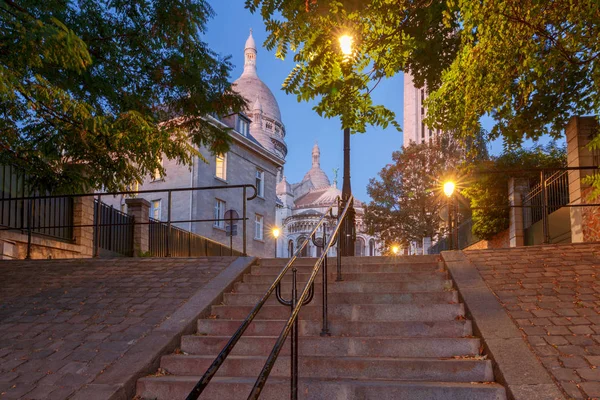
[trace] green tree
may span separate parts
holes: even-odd
[[[536,146],[529,149],[520,148],[507,150],[501,155],[490,160],[477,163],[471,170],[471,178],[463,183],[460,193],[469,200],[472,211],[473,228],[471,232],[481,239],[489,240],[498,233],[508,228],[509,224],[508,179],[516,174],[505,171],[518,171],[518,177],[529,179],[531,185],[539,182],[540,172],[534,169],[545,168],[549,169],[566,167],[567,162],[565,148],[552,143],[546,146]]]
[[[571,115],[600,112],[600,4],[597,0],[513,1],[506,0],[492,1],[455,0],[435,1],[380,0],[247,0],[246,5],[251,11],[260,13],[270,34],[266,42],[267,49],[277,49],[277,56],[284,58],[291,50],[296,65],[283,85],[286,91],[297,95],[299,100],[321,99],[315,110],[326,117],[341,116],[343,125],[363,133],[367,124],[386,126],[394,121],[395,115],[383,106],[373,104],[371,93],[381,80],[401,72],[411,71],[417,87],[426,87],[429,93],[427,122],[431,127],[453,132],[460,137],[473,136],[479,132],[481,117],[489,115],[497,122],[491,133],[492,138],[503,135],[508,143],[516,145],[525,137],[535,139],[546,133],[559,137]],[[353,36],[354,54],[347,58],[341,52],[337,37],[344,34]]]
[[[218,56],[201,39],[213,11],[205,0],[60,1],[2,0],[0,7],[0,163],[16,165],[30,175],[34,186],[67,190],[95,189],[102,186],[110,190],[121,189],[156,170],[165,173],[158,160],[162,154],[187,165],[198,154],[196,146],[205,146],[214,152],[223,152],[229,147],[228,133],[208,123],[203,117],[211,113],[222,114],[242,109],[245,101],[232,90],[228,80],[231,67],[229,59]]]
[[[378,234],[388,248],[394,243],[404,243],[421,240],[425,237],[434,237],[441,233],[440,210],[447,205],[447,199],[441,190],[444,179],[454,178],[460,165],[465,159],[465,152],[452,140],[444,136],[442,140],[423,144],[413,144],[393,153],[392,158],[393,162],[382,169],[379,173],[379,179],[372,178],[369,183],[367,189],[372,201],[368,204],[365,215],[365,220],[370,229]]]

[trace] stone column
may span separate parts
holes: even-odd
[[[93,226],[94,222],[94,196],[86,196],[84,197],[75,197],[73,200],[73,225],[89,225],[84,227],[81,226],[73,228],[73,234],[76,245],[80,246],[80,257],[93,257],[94,241],[94,230]]]
[[[568,167],[592,166],[595,165],[593,154],[586,147],[597,131],[598,125],[596,117],[572,117],[568,123],[565,131],[567,140],[567,153]],[[578,204],[585,203],[585,190],[590,185],[584,185],[581,180],[584,177],[593,173],[592,169],[587,170],[577,170],[569,171],[569,196],[570,204]],[[585,241],[583,230],[583,219],[582,215],[584,210],[580,207],[570,207],[571,227],[571,240],[573,243]]]
[[[149,220],[150,202],[142,198],[125,199],[127,206],[127,213],[135,218],[133,243],[134,251],[134,256],[138,256],[149,251],[149,226],[148,224]]]
[[[523,206],[523,198],[529,188],[527,179],[521,178],[510,178],[508,184],[509,205],[514,206],[510,208],[509,219],[509,247],[517,247],[524,246],[524,215],[525,209],[519,206]]]

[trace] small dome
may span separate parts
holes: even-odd
[[[326,188],[331,186],[329,179],[325,173],[321,168],[317,166],[310,169],[303,178],[302,182],[311,181],[315,189],[319,189]]]
[[[251,28],[250,30],[250,34],[245,44],[245,50],[250,49],[256,50],[256,46],[252,33],[253,33]]]

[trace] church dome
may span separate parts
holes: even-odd
[[[281,123],[281,113],[277,102],[272,92],[262,80],[256,75],[253,76],[244,72],[241,77],[236,80],[233,85],[234,90],[247,100],[251,104],[253,100],[260,103],[264,115],[273,119]]]
[[[326,188],[331,186],[329,179],[325,173],[320,167],[320,150],[316,142],[312,151],[312,167],[305,175],[302,182],[310,181],[315,189],[319,189]]]
[[[234,90],[246,99],[248,108],[245,111],[252,121],[250,127],[250,134],[266,149],[284,159],[288,151],[284,140],[285,134],[285,128],[283,124],[280,109],[276,99],[272,92],[264,82],[258,77],[257,70],[257,48],[251,31],[244,48],[244,69],[242,74],[232,85]]]

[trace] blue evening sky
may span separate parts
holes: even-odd
[[[341,188],[343,161],[341,122],[337,119],[323,119],[312,108],[316,103],[298,102],[295,96],[286,94],[280,87],[295,64],[290,57],[284,61],[277,59],[273,53],[261,47],[267,35],[260,15],[254,15],[244,8],[244,0],[214,0],[210,2],[217,15],[209,22],[204,39],[214,51],[222,55],[231,55],[234,66],[231,77],[233,81],[242,74],[244,61],[244,45],[251,27],[258,47],[257,63],[258,75],[272,91],[278,101],[286,131],[286,140],[288,151],[284,172],[290,184],[299,182],[311,166],[311,149],[317,140],[321,150],[321,167],[333,181],[333,168],[339,168],[338,187]],[[364,202],[369,200],[366,188],[370,178],[376,177],[379,171],[391,161],[392,152],[400,149],[403,143],[402,133],[393,128],[383,129],[369,126],[366,133],[352,135],[351,144],[351,179],[353,194]],[[383,104],[396,113],[397,120],[402,126],[403,116],[403,75],[399,74],[393,78],[381,83],[372,94],[375,104]],[[502,150],[501,142],[492,144],[492,151],[495,155]],[[489,129],[490,124],[485,122],[485,127]]]

